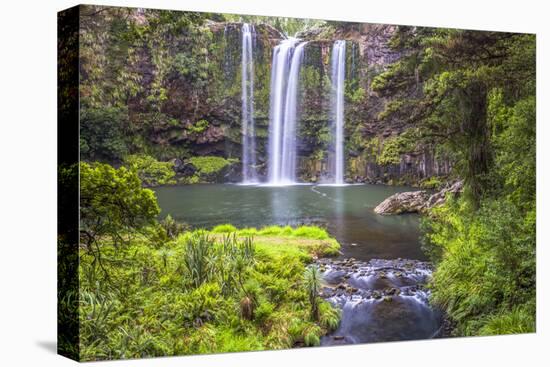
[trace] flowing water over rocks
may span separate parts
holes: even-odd
[[[413,260],[400,259],[390,260],[374,259],[367,262],[361,262],[351,258],[342,260],[320,259],[318,263],[323,274],[324,284],[320,296],[342,310],[341,322],[336,330],[322,338],[321,345],[334,345],[434,338],[440,336],[445,330],[444,314],[428,305],[429,291],[425,286],[431,275],[432,269],[429,263]]]

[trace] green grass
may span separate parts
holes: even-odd
[[[279,226],[275,225],[263,227],[258,229],[251,227],[240,229],[238,229],[234,226],[230,224],[222,224],[214,227],[210,232],[217,233],[231,233],[235,232],[240,236],[254,235],[259,236],[269,236],[292,237],[304,238],[322,240],[330,239],[331,237],[325,229],[317,226],[301,226],[294,228],[290,226]]]
[[[268,226],[258,229],[251,227],[239,229],[230,224],[221,224],[211,229],[209,233],[218,234],[229,234],[234,233],[239,237],[243,237],[252,236],[259,247],[268,252],[272,251],[282,253],[294,253],[297,257],[310,256],[334,256],[339,254],[340,246],[336,240],[330,236],[325,229],[315,226],[301,226],[294,228],[290,226]],[[277,247],[271,250],[270,247]]]
[[[167,236],[154,236],[155,232],[166,230],[159,226],[134,237],[122,247],[116,247],[105,239],[101,241],[101,267],[88,250],[83,249],[80,254],[80,356],[83,361],[112,359],[290,348],[297,345],[308,346],[318,345],[323,334],[337,327],[340,314],[325,301],[319,299],[319,321],[312,320],[310,313],[311,305],[303,275],[306,268],[316,256],[337,252],[340,245],[323,230],[310,227],[267,227],[259,230],[252,228],[237,229],[228,223],[209,230],[185,231],[174,238]]]
[[[234,226],[230,224],[224,224],[216,226],[210,231],[213,233],[230,233],[238,231],[236,230],[238,229]]]
[[[292,236],[303,238],[317,239],[322,240],[329,239],[329,236],[326,230],[319,227],[313,226],[301,226],[297,228],[292,232]]]
[[[494,315],[488,318],[480,329],[479,331],[479,335],[493,335],[514,334],[535,332],[535,323],[534,311],[524,307],[518,307],[510,311]]]
[[[213,227],[210,233],[216,234],[229,234],[234,233],[241,238],[249,236],[253,237],[257,246],[267,252],[292,253],[296,256],[300,257],[323,256],[335,256],[339,254],[340,246],[338,242],[328,234],[325,229],[315,226],[301,226],[294,228],[290,226],[268,226],[258,229],[251,227],[239,229],[230,224],[223,224]],[[274,246],[274,250],[269,248]]]

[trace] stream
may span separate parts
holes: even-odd
[[[428,263],[415,260],[396,259],[390,260],[374,259],[367,262],[361,262],[351,258],[343,260],[320,259],[319,264],[323,273],[324,283],[321,296],[343,311],[339,328],[321,339],[321,345],[332,345],[424,339],[441,336],[444,331],[442,313],[431,308],[428,303],[429,292],[424,286],[431,275],[432,270]]]

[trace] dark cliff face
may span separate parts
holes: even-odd
[[[241,159],[241,23],[217,22],[206,19],[200,27],[189,28],[177,17],[171,26],[157,20],[164,15],[160,12],[140,13],[134,10],[127,19],[128,24],[118,24],[116,20],[121,14],[102,12],[100,18],[85,18],[83,23],[82,77],[81,99],[85,109],[118,107],[127,118],[121,125],[121,134],[125,136],[128,153],[147,153],[161,160],[184,159],[199,155],[210,155]],[[371,86],[373,79],[401,57],[404,51],[390,47],[397,26],[388,25],[346,23],[329,24],[298,35],[307,42],[300,75],[298,145],[298,177],[304,181],[319,181],[328,167],[331,113],[331,52],[335,39],[346,39],[345,134],[346,178],[351,181],[360,181],[415,184],[425,177],[448,174],[450,168],[446,161],[437,157],[433,147],[410,145],[396,153],[394,149],[404,132],[411,127],[394,118],[386,118],[383,113],[394,96],[377,94]],[[271,26],[263,23],[254,25],[253,53],[254,63],[254,116],[260,175],[266,173],[271,67],[273,49],[285,36]],[[113,37],[115,27],[123,36]],[[147,31],[134,32],[141,27]]]
[[[418,184],[421,180],[433,176],[443,176],[449,174],[451,168],[447,160],[437,157],[435,148],[413,144],[396,152],[392,148],[396,142],[403,139],[403,133],[415,126],[408,126],[401,120],[384,117],[384,111],[394,98],[390,95],[379,95],[371,86],[374,77],[384,71],[403,56],[406,51],[391,47],[391,40],[398,26],[388,25],[344,23],[328,31],[318,30],[304,33],[299,36],[309,41],[302,70],[302,108],[300,112],[301,124],[299,139],[302,143],[300,153],[300,176],[307,181],[315,181],[322,178],[322,174],[327,168],[327,147],[329,135],[328,127],[331,118],[330,101],[330,56],[334,40],[343,39],[347,41],[346,55],[345,120],[346,150],[346,176],[349,181],[400,184]],[[422,86],[418,85],[418,89],[408,91],[417,94]]]

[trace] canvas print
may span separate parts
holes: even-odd
[[[77,360],[88,361],[282,349],[441,338],[535,332],[536,115],[535,34],[257,16],[85,5],[61,11],[58,17],[59,190],[58,283],[58,353]]]

